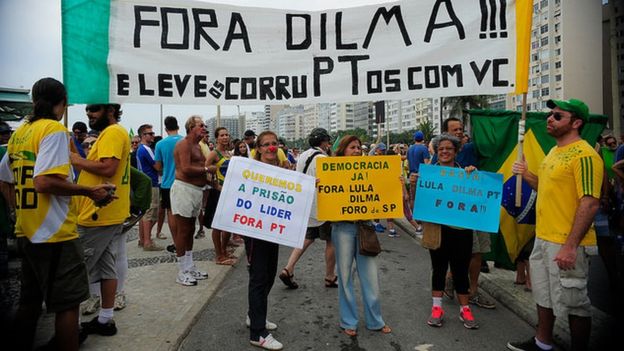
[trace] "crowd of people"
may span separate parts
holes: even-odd
[[[329,222],[318,220],[316,194],[308,221],[303,248],[292,250],[285,267],[278,271],[278,244],[211,228],[230,159],[241,156],[317,177],[316,158],[334,156],[400,155],[402,162],[401,178],[395,184],[402,189],[406,218],[421,236],[425,224],[412,220],[411,208],[418,196],[416,189],[421,164],[463,168],[467,173],[478,171],[479,158],[459,118],[445,119],[441,134],[428,141],[420,130],[413,133],[413,145],[364,144],[357,136],[346,135],[332,145],[332,136],[323,128],[315,128],[308,136],[309,149],[302,152],[287,149],[285,141],[272,131],[246,131],[242,140],[231,140],[228,129],[218,126],[211,140],[201,116],[190,116],[184,124],[186,136],[179,135],[178,120],[171,115],[164,120],[167,136],[157,142],[152,126],[144,123],[133,138],[119,123],[123,112],[119,104],[89,104],[85,109],[88,124],[80,121],[72,126],[72,136],[60,122],[68,102],[63,84],[49,77],[37,81],[32,89],[33,113],[14,133],[5,123],[0,123],[0,184],[7,223],[15,216],[14,232],[22,259],[21,296],[13,325],[15,349],[31,349],[43,301],[48,312],[56,313],[55,334],[49,346],[75,351],[88,334],[115,335],[114,311],[126,307],[124,287],[128,269],[126,247],[128,228],[139,222],[138,244],[144,251],[170,250],[176,257],[178,271],[171,281],[190,288],[209,277],[193,262],[193,243],[204,236],[203,228],[212,229],[216,265],[235,265],[232,247],[244,244],[249,273],[247,326],[251,345],[275,351],[284,347],[271,333],[279,327],[268,319],[268,297],[277,275],[288,289],[298,289],[294,273],[297,262],[317,238],[325,241],[325,287],[338,289],[339,324],[346,336],[358,335],[359,316],[353,284],[355,274],[360,282],[366,328],[387,334],[393,331],[382,316],[378,258],[359,254],[356,220]],[[529,171],[526,161],[516,162],[512,169],[538,191],[536,237],[533,245],[520,256],[517,282],[531,289],[537,306],[539,322],[536,336],[525,342],[511,342],[506,346],[513,350],[548,350],[553,348],[552,328],[556,317],[569,318],[573,349],[587,349],[589,339],[590,305],[587,293],[588,262],[584,247],[597,244],[614,290],[621,281],[621,253],[616,236],[622,234],[622,183],[624,179],[624,147],[612,136],[604,136],[595,149],[580,138],[580,131],[588,120],[588,107],[579,100],[548,101],[547,132],[558,142],[543,161],[536,175]],[[429,251],[432,269],[431,284],[432,308],[426,324],[438,328],[444,325],[443,297],[457,298],[460,306],[458,316],[467,330],[480,328],[470,306],[493,309],[496,305],[480,292],[478,282],[483,263],[482,255],[490,251],[490,234],[441,224],[441,246]],[[172,235],[172,243],[164,249],[153,240],[153,227],[158,239],[166,238],[161,233],[164,217]],[[374,224],[377,232],[399,237],[392,220],[387,218],[387,228],[377,219]],[[99,312],[91,321],[79,323],[80,304],[84,314]],[[6,253],[6,232],[4,228],[1,248]]]

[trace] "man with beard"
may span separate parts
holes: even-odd
[[[174,150],[174,158],[176,167],[175,178],[170,190],[171,212],[175,217],[176,229],[177,233],[173,236],[179,269],[176,279],[177,283],[186,286],[195,286],[199,280],[208,278],[208,274],[198,270],[193,261],[192,255],[195,221],[201,209],[203,190],[207,182],[207,176],[208,170],[205,164],[206,160],[201,151],[199,144],[206,134],[205,125],[199,116],[191,116],[185,124],[187,136],[176,143]]]
[[[115,258],[120,245],[125,245],[125,237],[122,233],[124,220],[129,216],[130,200],[130,142],[127,131],[118,123],[122,113],[119,104],[99,104],[95,105],[87,105],[86,110],[90,128],[101,132],[86,159],[81,158],[78,154],[72,154],[72,164],[81,170],[77,184],[89,186],[105,183],[110,183],[116,186],[116,198],[108,207],[100,208],[86,198],[81,199],[78,220],[78,233],[85,249],[85,258],[89,273],[90,283],[100,282],[101,309],[98,316],[81,325],[86,332],[107,336],[116,335],[117,329],[113,320],[113,311],[117,282],[117,273],[115,267]]]
[[[572,350],[588,350],[591,325],[591,304],[587,294],[589,260],[584,247],[596,244],[596,235],[592,222],[599,208],[603,173],[603,162],[593,147],[579,136],[584,125],[589,122],[589,109],[585,103],[576,99],[565,100],[549,100],[546,105],[552,109],[547,119],[547,131],[556,141],[557,145],[553,147],[540,164],[536,174],[529,172],[526,161],[514,162],[513,172],[520,175],[538,193],[536,207],[536,239],[530,258],[530,268],[533,296],[537,306],[538,324],[536,336],[524,342],[507,343],[507,347],[512,350],[551,350],[553,346],[553,328],[556,317],[568,319],[570,331]]]

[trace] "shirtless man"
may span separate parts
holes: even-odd
[[[205,125],[200,116],[191,116],[185,124],[187,136],[177,143],[174,150],[174,158],[176,166],[175,179],[170,190],[171,210],[175,218],[177,234],[173,236],[176,249],[179,271],[177,275],[176,282],[182,285],[189,286],[197,285],[197,280],[208,279],[208,274],[197,269],[192,259],[193,237],[195,226],[195,221],[201,209],[203,190],[207,182],[207,173],[206,160],[200,149],[199,142],[206,134]]]

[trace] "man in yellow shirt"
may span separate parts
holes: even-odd
[[[592,222],[598,209],[603,175],[603,162],[592,146],[580,137],[580,132],[589,119],[589,109],[585,103],[576,99],[564,100],[549,100],[546,105],[552,109],[547,119],[547,131],[558,143],[541,162],[537,174],[529,173],[526,161],[516,162],[513,167],[513,172],[520,175],[537,191],[536,218],[536,240],[530,259],[532,289],[538,312],[538,329],[535,337],[524,342],[511,342],[506,345],[510,350],[551,350],[553,343],[553,328],[556,317],[568,318],[573,349],[584,350],[588,348],[591,325],[591,305],[587,293],[589,261],[584,246],[597,244]]]
[[[35,83],[32,89],[33,113],[17,130],[9,141],[7,152],[0,163],[0,180],[15,185],[16,203],[16,219],[15,232],[22,257],[20,300],[13,327],[15,331],[10,331],[8,350],[31,350],[43,300],[47,311],[56,314],[56,334],[48,346],[53,349],[79,350],[78,320],[79,304],[88,298],[88,283],[82,248],[76,230],[76,218],[77,206],[74,195],[85,195],[85,201],[104,205],[112,199],[109,193],[110,185],[83,186],[74,184],[70,160],[70,137],[67,130],[59,121],[63,116],[67,103],[66,90],[62,83],[52,78],[43,78]]]
[[[81,325],[86,332],[107,336],[116,335],[117,329],[113,319],[113,309],[117,283],[117,273],[115,267],[115,258],[118,248],[125,246],[125,237],[122,233],[123,222],[129,216],[130,200],[130,142],[127,131],[118,124],[122,113],[119,104],[99,104],[95,105],[87,105],[86,110],[90,128],[101,132],[85,160],[73,152],[72,157],[72,164],[81,170],[78,181],[79,185],[91,185],[105,183],[110,183],[116,186],[116,198],[109,206],[102,208],[95,206],[93,202],[83,198],[79,205],[78,231],[85,250],[85,258],[89,274],[90,283],[100,282],[101,309],[97,317]]]

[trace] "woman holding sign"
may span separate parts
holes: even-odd
[[[471,258],[473,241],[472,236],[472,230],[461,228],[441,225],[441,246],[434,250],[429,249],[432,266],[432,292],[433,304],[431,316],[427,322],[430,326],[441,327],[445,313],[442,308],[442,299],[445,286],[445,277],[449,265],[453,276],[455,289],[460,305],[460,313],[459,317],[465,327],[469,329],[475,329],[479,327],[472,314],[469,304],[469,266]],[[462,142],[456,137],[445,133],[431,140],[434,151],[437,155],[437,166],[460,167],[455,158]],[[469,166],[464,169],[468,173],[477,169],[473,166]]]
[[[357,273],[360,281],[365,314],[366,329],[380,331],[385,334],[391,333],[391,328],[386,325],[381,315],[380,298],[380,291],[378,273],[377,257],[360,255],[358,248],[357,227],[356,222],[346,221],[332,223],[332,241],[335,247],[339,292],[340,325],[346,335],[357,336],[358,310],[353,285],[352,268],[355,260]],[[336,156],[361,156],[362,152],[360,139],[356,136],[346,135],[340,141],[336,152]]]
[[[250,328],[250,344],[269,350],[281,350],[284,346],[273,337],[268,331],[276,329],[277,325],[266,320],[268,306],[268,295],[273,285],[277,271],[278,257],[278,244],[250,237],[244,237],[247,258],[249,267],[248,303],[249,307],[247,324]],[[280,167],[280,163],[277,156],[278,144],[278,139],[276,134],[270,131],[265,131],[258,136],[254,160]]]

